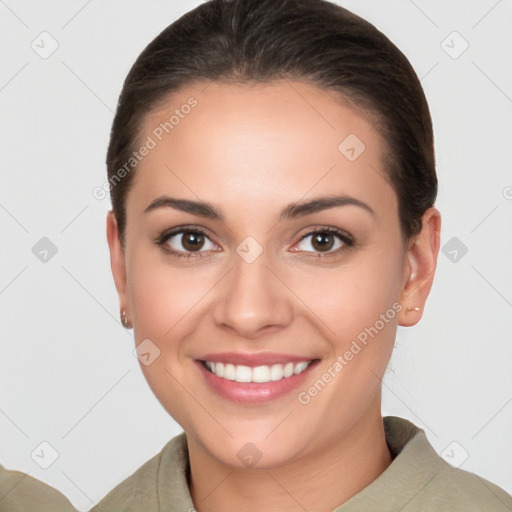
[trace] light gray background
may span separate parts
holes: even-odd
[[[1,75],[0,79],[2,184],[0,188],[1,262],[0,270],[1,344],[0,462],[7,468],[23,471],[61,490],[79,510],[87,510],[114,486],[161,449],[168,440],[181,431],[154,398],[133,355],[132,333],[121,328],[105,233],[105,218],[110,199],[96,200],[91,191],[106,180],[104,160],[113,113],[125,75],[141,50],[165,27],[200,1],[24,1],[0,0]],[[384,413],[404,416],[423,428],[434,447],[448,459],[512,492],[512,61],[512,1],[353,0],[339,2],[373,23],[396,43],[411,61],[423,83],[434,121],[440,192],[436,205],[443,215],[442,246],[458,243],[457,262],[451,245],[440,254],[434,286],[421,323],[411,328],[399,328],[394,355],[384,383]],[[31,248],[43,237],[48,237],[59,251],[45,263],[34,255]],[[36,52],[49,52],[52,42],[44,30],[59,44],[56,52],[44,59]],[[47,441],[59,455],[47,470],[39,467],[52,461],[52,452],[42,441]],[[464,48],[464,39],[470,47],[457,58],[452,58]],[[461,258],[460,244],[468,248]]]

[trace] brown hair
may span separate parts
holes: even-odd
[[[435,202],[437,191],[432,123],[428,105],[418,77],[404,54],[383,34],[370,23],[338,5],[324,0],[209,0],[184,15],[163,30],[140,54],[126,77],[114,117],[106,160],[112,205],[118,223],[121,242],[124,248],[126,217],[125,206],[126,196],[133,179],[133,172],[124,172],[120,181],[118,171],[130,160],[137,142],[144,116],[161,103],[173,92],[185,85],[200,81],[234,81],[251,83],[266,82],[284,78],[312,82],[320,88],[339,91],[343,97],[367,113],[373,113],[379,119],[377,128],[388,144],[383,156],[387,177],[397,193],[401,231],[405,242],[421,231],[421,216]]]

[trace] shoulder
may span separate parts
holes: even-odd
[[[75,510],[66,497],[57,490],[41,481],[21,472],[8,470],[0,465],[0,512],[31,512],[35,511],[46,512],[70,512]]]
[[[397,476],[403,482],[408,481],[415,489],[416,493],[410,502],[417,507],[410,509],[419,511],[436,510],[443,510],[475,512],[479,511],[494,512],[512,511],[512,497],[500,487],[473,473],[453,466],[447,462],[437,453],[428,440],[424,431],[408,421],[398,417],[387,417],[385,421],[387,439],[391,444],[390,448],[395,450],[397,458],[390,467],[396,466]]]
[[[186,436],[182,433],[169,441],[160,452],[150,459],[107,494],[90,512],[141,512],[139,511],[151,512],[160,510],[164,503],[178,504],[182,502],[186,505],[189,494],[187,481],[188,459]],[[189,507],[179,509],[186,512]]]
[[[462,510],[469,512],[501,512],[512,511],[512,497],[503,489],[476,474],[450,465],[438,455],[439,459],[439,471],[428,484],[426,493],[432,505],[437,505],[439,509]]]

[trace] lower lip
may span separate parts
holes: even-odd
[[[304,383],[313,368],[319,362],[315,360],[301,373],[275,381],[271,381],[266,383],[242,383],[222,378],[212,373],[205,368],[202,362],[196,361],[197,366],[204,377],[208,385],[218,394],[224,398],[237,403],[263,403],[275,400],[289,393]]]

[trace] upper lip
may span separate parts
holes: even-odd
[[[224,352],[222,353],[215,353],[207,354],[198,358],[198,360],[216,362],[227,364],[240,365],[252,367],[261,366],[270,366],[276,364],[285,364],[291,362],[296,363],[313,361],[315,358],[304,356],[269,352],[257,353]]]

